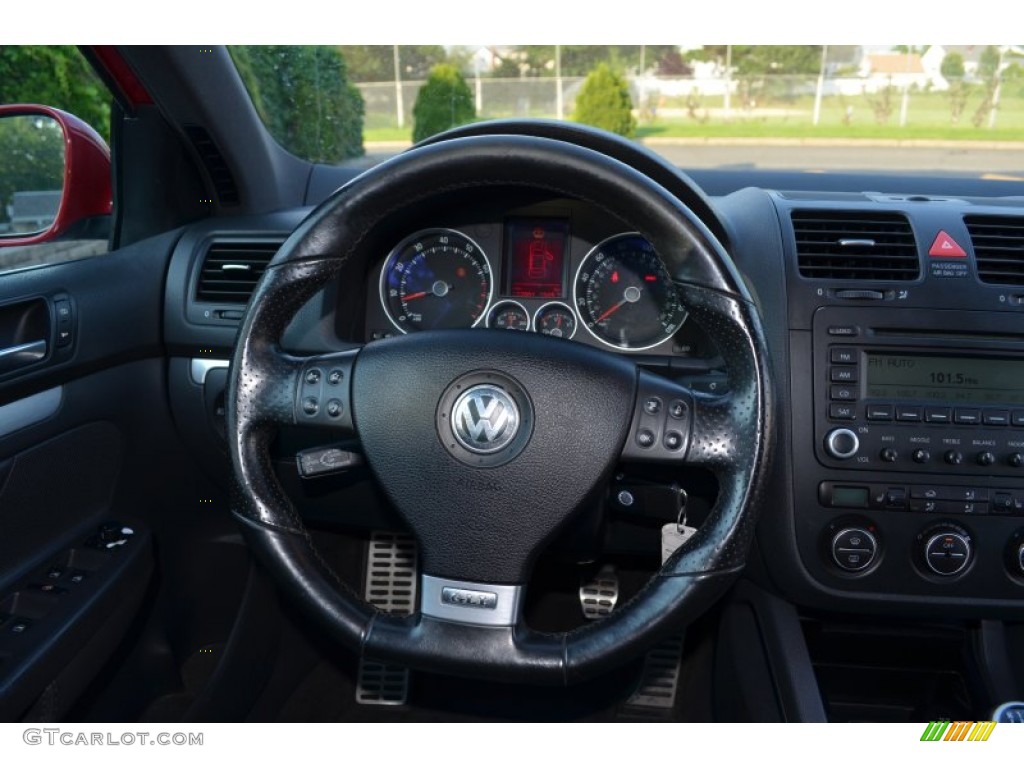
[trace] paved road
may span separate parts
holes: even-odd
[[[968,174],[1012,181],[1024,181],[1024,143],[1018,143],[1012,148],[997,148],[990,145],[884,146],[861,144],[814,145],[778,142],[768,146],[744,141],[707,143],[699,142],[672,142],[650,141],[648,146],[682,168],[707,168],[795,170],[810,171],[838,171],[929,172]],[[371,146],[359,165],[367,167],[396,154],[401,148],[394,146]]]
[[[701,168],[724,167],[736,169],[752,168],[818,171],[856,170],[893,172],[904,171],[912,172],[933,171],[1015,177],[1007,180],[1024,180],[1024,149],[999,149],[983,148],[844,146],[799,146],[703,145],[699,144],[679,145],[658,144],[649,146],[674,164],[684,168]]]

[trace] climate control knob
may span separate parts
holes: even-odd
[[[970,535],[962,527],[951,525],[944,525],[926,531],[920,538],[925,542],[922,554],[925,565],[934,573],[940,576],[954,576],[963,572],[970,563],[973,551]]]
[[[841,529],[831,540],[831,552],[834,563],[842,570],[853,573],[862,571],[868,568],[874,561],[878,552],[878,543],[875,537],[868,531],[861,527],[849,527]]]
[[[829,455],[836,459],[845,460],[855,456],[860,446],[858,437],[852,430],[845,428],[838,428],[831,431],[825,438],[825,448]]]

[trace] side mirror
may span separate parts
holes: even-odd
[[[112,200],[110,152],[105,142],[94,129],[74,115],[49,107],[34,105],[2,105],[0,109],[0,247],[21,246],[46,242],[88,227],[91,221],[112,214]]]

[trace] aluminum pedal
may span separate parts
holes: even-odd
[[[670,712],[674,707],[678,691],[684,639],[684,634],[669,638],[647,653],[640,681],[635,691],[626,702],[626,708],[641,708],[647,710],[660,710]]]
[[[606,617],[614,610],[619,598],[619,579],[614,566],[605,564],[590,581],[580,584],[579,597],[582,611],[585,618],[589,620],[596,620]]]
[[[418,584],[418,552],[414,538],[408,534],[374,531],[368,545],[364,583],[364,599],[380,611],[396,615],[409,615],[415,610]],[[362,656],[359,666],[355,696],[358,704],[374,706],[401,706],[408,701],[410,671],[404,666],[384,663]]]

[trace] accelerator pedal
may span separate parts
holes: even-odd
[[[418,584],[418,554],[415,539],[408,534],[374,531],[367,546],[366,569],[364,583],[364,599],[380,611],[401,616],[410,614],[415,610]],[[364,656],[360,658],[355,697],[358,704],[372,706],[400,706],[406,704],[408,699],[410,671],[407,667],[381,662]]]

